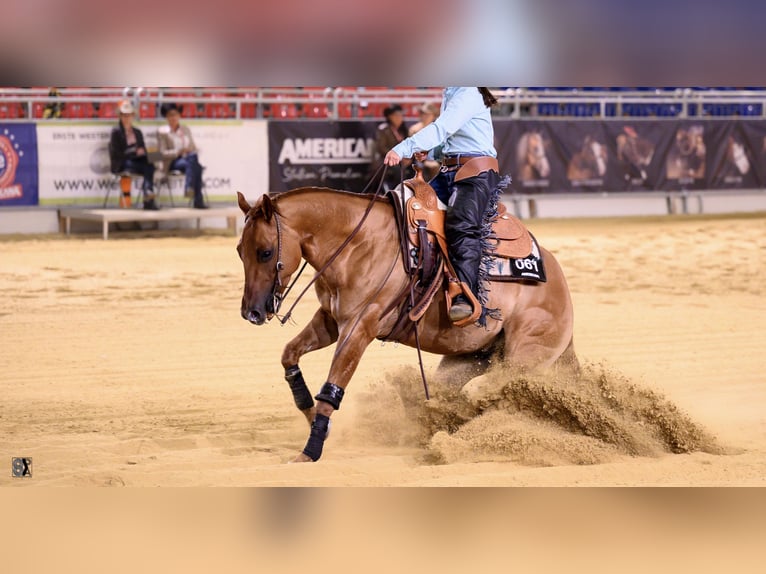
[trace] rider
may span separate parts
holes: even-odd
[[[487,87],[448,87],[444,89],[440,116],[436,121],[392,148],[383,159],[387,166],[395,166],[404,158],[414,157],[418,162],[427,159],[441,159],[442,166],[437,176],[430,183],[443,203],[448,205],[445,222],[445,231],[451,262],[460,281],[464,283],[477,295],[482,251],[481,239],[483,218],[492,192],[500,181],[496,160],[497,154],[493,144],[494,134],[489,108],[498,102]],[[454,297],[450,310],[450,320],[454,322],[466,319],[472,315],[473,309],[468,299],[462,294]],[[491,159],[491,161],[475,161],[472,165],[478,168],[468,170],[467,177],[457,174],[461,167],[478,158]]]

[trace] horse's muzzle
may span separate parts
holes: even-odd
[[[267,318],[264,312],[258,310],[254,308],[248,309],[241,309],[241,316],[246,320],[253,324],[258,325],[263,325],[266,321]]]

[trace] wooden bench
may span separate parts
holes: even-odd
[[[236,234],[238,218],[242,216],[241,210],[235,206],[213,207],[208,209],[178,208],[166,208],[156,211],[133,209],[105,209],[63,208],[59,210],[59,220],[65,233],[70,236],[72,220],[96,221],[102,223],[103,240],[108,240],[109,224],[113,222],[138,222],[184,220],[197,220],[197,229],[201,229],[201,220],[212,218],[226,218],[228,228]]]

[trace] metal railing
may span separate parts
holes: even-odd
[[[181,105],[186,118],[243,119],[259,118],[276,119],[381,119],[384,108],[393,103],[401,104],[407,117],[416,117],[420,106],[425,102],[440,103],[442,91],[436,88],[316,87],[228,88],[176,88],[110,87],[104,88],[61,88],[58,96],[49,96],[49,88],[0,88],[0,121],[47,120],[94,120],[115,121],[117,103],[127,98],[135,104],[140,120],[160,119],[161,104],[171,102]],[[766,91],[757,89],[732,90],[714,89],[708,90],[687,88],[642,90],[504,88],[493,90],[500,103],[492,112],[498,117],[551,119],[579,117],[595,119],[657,117],[695,118],[716,117],[737,117],[766,118]],[[61,105],[60,117],[44,118],[45,107]]]

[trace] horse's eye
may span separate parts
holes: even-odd
[[[267,250],[263,250],[259,251],[259,258],[261,262],[265,262],[269,261],[272,257],[273,255],[273,251],[269,249],[265,249]]]

